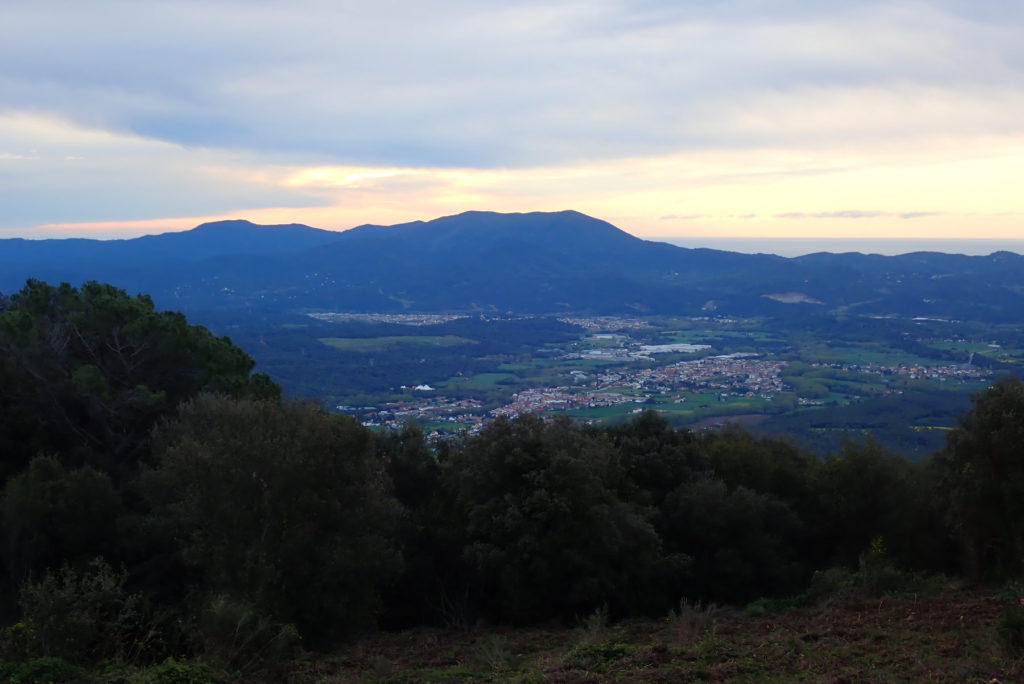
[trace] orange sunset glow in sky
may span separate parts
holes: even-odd
[[[1024,239],[1024,42],[1024,10],[1018,1],[966,2],[952,0],[788,2],[688,2],[633,1],[380,3],[183,1],[85,3],[9,0],[0,11],[0,237],[121,237],[183,229],[216,218],[246,218],[258,223],[299,223],[339,230],[366,223],[391,224],[472,210],[533,211],[576,209],[648,238]]]

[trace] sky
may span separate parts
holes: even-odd
[[[302,223],[329,229],[424,220],[467,211],[582,211],[642,237],[683,239],[904,239],[1009,241],[1024,238],[1024,4],[1017,0],[431,0],[289,0],[4,0],[0,5],[0,237],[119,237],[186,229],[208,220],[243,217],[258,223]]]

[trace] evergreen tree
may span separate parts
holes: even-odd
[[[328,414],[312,404],[202,396],[183,405],[177,418],[159,429],[155,437],[158,468],[145,483],[157,513],[166,518],[174,530],[185,564],[198,572],[199,592],[209,596],[226,595],[253,605],[262,614],[284,623],[293,623],[314,646],[374,624],[380,609],[379,589],[396,574],[401,559],[393,545],[398,506],[388,492],[387,476],[370,432],[349,417]]]
[[[1020,576],[1024,571],[1024,385],[1017,377],[1008,377],[973,397],[973,408],[962,416],[957,427],[949,434],[946,447],[936,458],[936,466],[942,474],[942,490],[948,494],[948,522],[962,545],[964,567],[969,575],[978,578],[1003,579]]]

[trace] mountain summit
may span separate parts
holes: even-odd
[[[343,233],[344,239],[364,244],[383,241],[399,241],[412,243],[435,252],[457,249],[483,251],[497,247],[515,245],[544,246],[546,250],[559,251],[575,250],[596,251],[620,248],[625,245],[635,245],[645,242],[606,222],[575,211],[568,210],[557,212],[507,213],[470,211],[425,222],[419,221],[391,226],[362,225]]]

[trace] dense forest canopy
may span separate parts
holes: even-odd
[[[76,289],[33,281],[0,304],[0,450],[4,660],[52,656],[83,664],[121,658],[143,663],[196,655],[245,677],[265,676],[298,643],[317,649],[374,626],[571,621],[601,608],[616,617],[663,615],[683,599],[738,603],[805,592],[830,567],[850,573],[873,568],[880,583],[890,570],[959,573],[987,581],[1019,577],[1024,550],[1024,459],[1024,385],[1011,378],[978,395],[940,454],[916,464],[868,443],[852,444],[822,460],[781,439],[757,437],[735,426],[707,434],[674,428],[651,412],[622,425],[599,427],[529,416],[494,421],[479,434],[428,447],[421,431],[376,432],[310,403],[286,400],[243,350],[174,313],[156,311],[150,299],[93,282]]]

